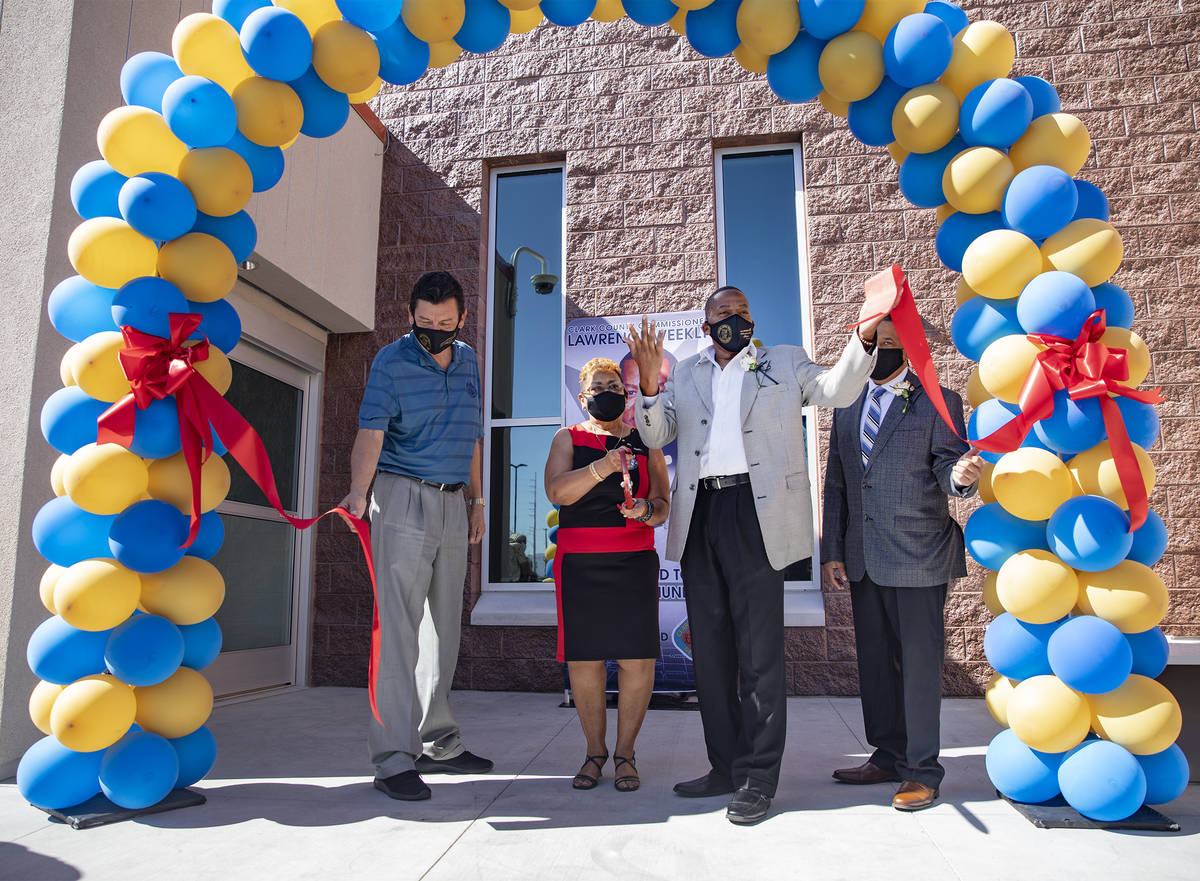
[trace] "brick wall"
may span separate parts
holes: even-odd
[[[911,278],[945,385],[964,390],[970,365],[954,355],[947,332],[954,305],[954,276],[939,266],[933,250],[934,212],[910,209],[898,190],[895,167],[885,150],[864,148],[820,105],[789,106],[774,98],[762,77],[745,73],[732,59],[706,61],[666,27],[647,30],[627,20],[614,24],[587,23],[570,31],[546,25],[487,56],[468,56],[412,86],[386,89],[372,104],[392,135],[383,175],[376,332],[330,338],[321,475],[322,504],[334,504],[345,491],[356,409],[374,351],[407,330],[407,293],[425,269],[450,269],[477,298],[470,306],[465,338],[483,352],[482,296],[487,168],[492,164],[566,159],[568,310],[572,316],[691,309],[713,288],[716,270],[713,146],[800,141],[803,147],[817,361],[836,359],[866,276],[895,261]],[[1152,380],[1164,385],[1163,434],[1153,453],[1159,480],[1151,501],[1173,531],[1169,553],[1157,567],[1173,594],[1164,629],[1175,635],[1200,635],[1200,422],[1197,414],[1200,326],[1195,307],[1200,256],[1200,140],[1196,123],[1200,42],[1200,15],[1193,0],[1172,4],[1142,0],[989,1],[964,3],[973,20],[993,17],[1016,34],[1019,57],[1014,74],[1037,74],[1057,84],[1066,110],[1086,120],[1095,150],[1082,175],[1104,188],[1125,241],[1125,262],[1114,280],[1129,290],[1138,307],[1137,329],[1156,355]],[[314,684],[360,684],[365,675],[372,601],[351,539],[339,525],[319,536],[312,674]],[[561,685],[552,628],[478,628],[464,615],[463,647],[456,682],[459,687],[554,690]],[[825,593],[827,627],[789,630],[787,648],[790,689],[796,694],[852,694],[856,691],[849,595]],[[948,598],[947,691],[975,694],[990,675],[981,649],[988,616],[980,597],[981,570],[971,562],[971,575]],[[479,554],[472,549],[467,608],[479,591]],[[974,503],[957,503],[954,512],[963,521]]]

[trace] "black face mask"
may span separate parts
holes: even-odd
[[[622,393],[611,391],[603,391],[593,395],[585,396],[588,413],[596,419],[603,422],[609,422],[618,419],[623,413],[626,407],[626,396]]]
[[[884,380],[896,373],[905,362],[904,348],[889,348],[879,347],[876,364],[871,374],[871,378],[878,381]]]
[[[453,344],[457,335],[457,328],[449,331],[434,328],[414,327],[413,331],[419,344],[431,354],[438,354]]]
[[[735,313],[720,321],[710,323],[710,334],[714,342],[730,353],[736,354],[750,344],[753,335],[754,323]]]

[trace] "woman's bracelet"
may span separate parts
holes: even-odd
[[[647,510],[644,516],[633,518],[639,522],[646,523],[654,516],[654,504],[652,500],[647,498],[645,499]]]
[[[595,462],[588,463],[588,469],[590,473],[596,482],[600,482],[604,479],[598,472],[595,467]]]

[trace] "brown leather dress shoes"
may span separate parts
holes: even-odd
[[[892,801],[892,806],[898,810],[907,811],[916,811],[930,807],[938,797],[938,789],[913,781],[904,781]]]
[[[857,785],[863,785],[890,782],[899,782],[900,778],[895,772],[886,770],[868,761],[856,767],[835,770],[832,775],[838,782]]]

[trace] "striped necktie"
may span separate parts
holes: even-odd
[[[866,418],[863,424],[862,435],[860,441],[863,469],[867,467],[874,444],[877,437],[881,422],[881,409],[880,402],[883,394],[887,391],[886,387],[881,385],[876,388],[871,394],[868,402]]]

